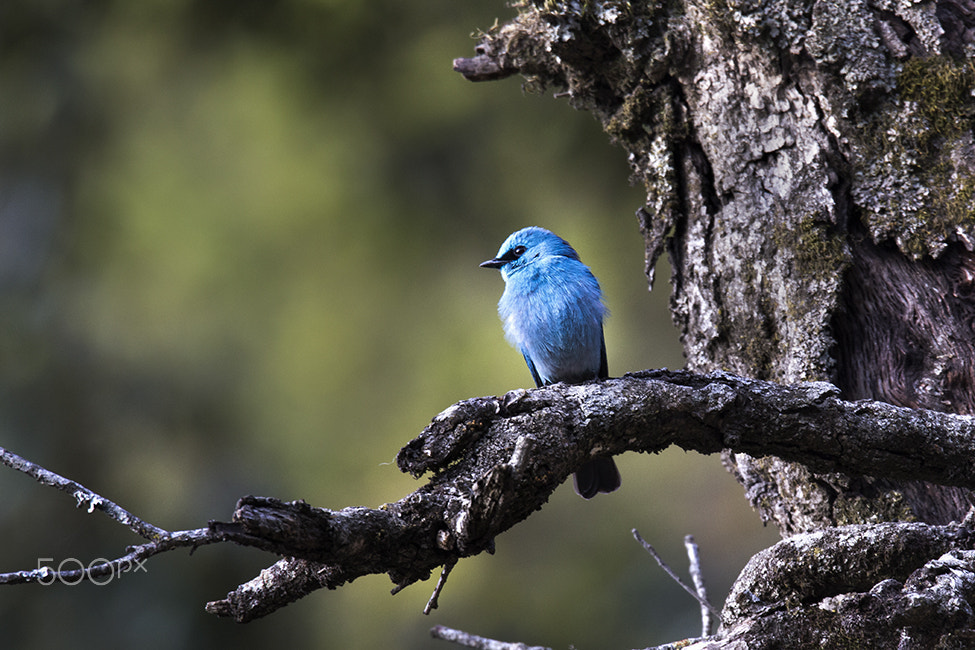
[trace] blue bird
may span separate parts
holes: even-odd
[[[528,227],[512,233],[501,246],[495,258],[481,263],[481,267],[499,269],[506,287],[497,306],[507,340],[523,354],[536,385],[540,387],[558,382],[575,383],[608,376],[608,371],[602,323],[608,311],[603,302],[598,281],[567,242],[548,230],[537,227]],[[612,457],[597,456],[576,471],[574,477],[575,491],[584,498],[590,499],[600,492],[612,492],[620,486],[620,475]]]

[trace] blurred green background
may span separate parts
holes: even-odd
[[[568,238],[600,279],[613,314],[605,327],[611,374],[683,363],[667,307],[667,268],[662,261],[656,289],[648,294],[635,210],[643,201],[620,151],[611,147],[592,117],[547,94],[525,95],[519,79],[473,85],[451,70],[451,59],[473,53],[472,33],[514,13],[500,3],[298,0],[8,1],[0,4],[0,445],[80,482],[159,526],[175,531],[230,517],[237,497],[256,493],[336,508],[396,501],[420,485],[391,464],[396,452],[437,413],[458,400],[532,385],[523,361],[504,341],[495,308],[503,284],[497,273],[477,268],[512,230],[535,223]],[[497,540],[497,553],[460,562],[431,617],[422,614],[433,580],[391,597],[386,576],[365,577],[334,592],[318,592],[263,620],[242,626],[204,613],[202,608],[276,559],[256,551],[221,545],[155,557],[142,572],[104,585],[0,587],[0,627],[5,647],[32,648],[261,648],[272,644],[324,648],[447,648],[426,631],[437,623],[500,639],[581,649],[641,647],[698,634],[698,606],[667,579],[629,534],[635,527],[682,573],[684,533],[697,536],[713,598],[719,602],[747,558],[777,538],[762,526],[718,460],[672,450],[658,456],[623,456],[623,489],[585,503],[565,484],[537,516]],[[0,468],[0,572],[118,555],[138,537],[18,473]]]

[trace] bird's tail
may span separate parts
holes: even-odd
[[[586,499],[591,499],[598,493],[611,493],[621,486],[621,478],[616,465],[612,457],[604,456],[597,456],[578,469],[574,475],[574,486],[576,493]]]

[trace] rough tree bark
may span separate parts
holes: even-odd
[[[785,383],[807,380],[832,381],[848,399],[871,398],[905,406],[961,413],[973,413],[975,226],[973,118],[975,4],[969,0],[895,2],[891,0],[671,0],[657,3],[526,1],[516,18],[484,35],[474,58],[457,60],[454,68],[472,80],[488,80],[519,73],[535,88],[555,87],[599,119],[609,137],[628,152],[634,178],[647,188],[647,204],[637,212],[646,243],[647,273],[652,287],[655,260],[666,250],[673,266],[671,311],[681,332],[689,370],[718,370]],[[881,521],[922,522],[941,525],[960,520],[973,503],[971,490],[916,481],[812,471],[804,464],[728,452],[723,457],[755,508],[787,537],[830,527]],[[792,640],[787,627],[765,630],[768,639]],[[905,626],[886,616],[876,624],[903,631]],[[836,644],[846,631],[827,636]]]

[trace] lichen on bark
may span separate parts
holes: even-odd
[[[975,70],[971,60],[956,61],[945,54],[922,58],[912,58],[902,64],[897,75],[896,92],[885,99],[880,108],[858,115],[857,141],[850,141],[855,152],[853,196],[863,211],[863,218],[874,241],[894,240],[900,250],[915,259],[940,256],[952,241],[961,241],[970,250],[975,242],[975,147],[971,130],[975,123],[975,107],[971,101],[975,83]]]

